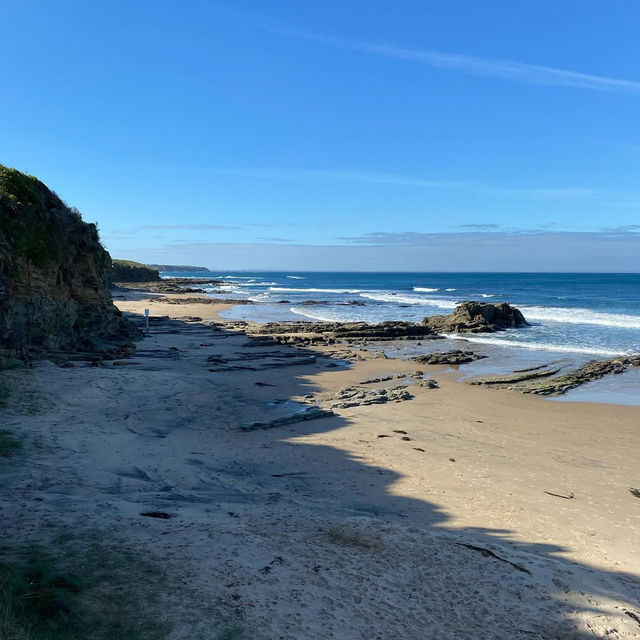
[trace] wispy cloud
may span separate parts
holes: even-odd
[[[240,230],[245,228],[241,226],[220,224],[159,224],[155,225],[142,225],[136,228],[142,230]]]
[[[492,223],[486,223],[484,224],[467,224],[459,225],[455,228],[461,229],[482,230],[488,231],[498,229],[500,225]]]
[[[640,81],[593,75],[574,71],[504,59],[495,59],[425,50],[404,48],[392,45],[337,38],[294,29],[267,27],[267,30],[289,37],[311,41],[338,48],[366,53],[423,64],[433,68],[452,71],[471,75],[489,77],[527,84],[571,87],[599,91],[633,94],[640,94]]]
[[[556,188],[536,187],[514,187],[494,186],[472,181],[453,181],[422,178],[391,173],[308,169],[268,168],[182,167],[183,170],[225,176],[266,180],[277,180],[303,182],[345,182],[441,189],[464,191],[498,197],[513,197],[533,199],[574,199],[591,198],[599,193],[599,189],[580,187],[560,187]]]
[[[513,239],[526,236],[531,237],[536,236],[551,239],[555,241],[581,239],[603,239],[607,238],[636,239],[640,236],[640,225],[628,225],[630,226],[605,229],[598,231],[554,231],[537,228],[533,229],[502,229],[498,231],[484,228],[463,231],[424,233],[407,231],[403,232],[395,232],[375,231],[356,236],[339,237],[335,239],[351,245],[374,246],[430,246],[433,242],[441,246],[448,245],[457,246],[464,242],[470,241],[480,245],[495,242],[502,242],[509,237]],[[476,225],[462,225],[466,227],[473,227]],[[483,227],[486,225],[477,225]]]

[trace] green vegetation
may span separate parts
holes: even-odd
[[[39,266],[46,266],[49,262],[65,263],[72,258],[72,247],[82,243],[87,249],[96,248],[104,254],[104,268],[108,262],[108,255],[100,245],[96,225],[83,222],[77,209],[67,207],[61,199],[36,178],[0,164],[0,245],[8,246],[14,259],[12,270],[12,278],[20,278],[20,268],[16,265],[15,258],[25,258]]]
[[[141,263],[129,260],[114,259],[112,262],[112,280],[115,282],[136,282],[157,281],[161,279],[158,271],[152,267]]]
[[[0,432],[0,458],[6,458],[10,457],[21,447],[21,443],[16,439],[10,431],[3,429]]]
[[[56,552],[45,552],[42,547],[32,545],[21,549],[0,547],[0,640],[166,640],[174,628],[188,629],[191,640],[248,640],[233,613],[214,599],[210,601],[184,580],[173,578],[165,566],[170,564],[167,558],[158,558],[129,546],[122,540],[113,540],[105,545],[105,531],[82,531],[65,527],[56,535],[52,532],[47,548]]]
[[[115,266],[116,265],[131,268],[135,268],[154,269],[149,265],[130,260],[116,259],[111,260]]]
[[[75,577],[58,572],[50,558],[34,550],[25,564],[21,565],[0,564],[0,638],[11,640],[69,640],[78,637],[75,632],[78,624],[77,615],[77,595],[82,588]]]

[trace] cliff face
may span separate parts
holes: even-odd
[[[161,280],[158,270],[148,265],[132,261],[113,259],[112,264],[111,280],[116,283],[121,282],[150,282]]]
[[[137,336],[137,331],[112,303],[108,287],[111,259],[99,241],[96,225],[84,223],[78,212],[67,207],[58,196],[37,179],[0,165],[0,365],[8,359],[27,355],[38,356],[57,351],[93,351],[107,349]]]

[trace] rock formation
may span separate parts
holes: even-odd
[[[14,363],[20,359],[31,358],[62,351],[92,351],[112,348],[137,336],[137,331],[113,304],[108,289],[111,259],[100,243],[96,226],[82,221],[79,212],[66,206],[59,197],[34,177],[0,165],[0,366]]]
[[[455,350],[444,352],[435,352],[414,357],[413,360],[421,364],[436,365],[458,365],[468,363],[488,357],[485,355],[477,354],[471,351]]]
[[[468,381],[469,384],[478,385],[486,385],[492,387],[515,390],[525,394],[544,395],[562,395],[568,391],[588,382],[594,381],[611,374],[620,374],[632,367],[640,367],[640,354],[599,361],[592,361],[574,370],[562,375],[557,375],[560,371],[559,367],[535,368],[527,371],[498,376],[486,376],[474,378]]]
[[[112,267],[111,280],[116,283],[123,282],[143,282],[160,281],[159,271],[151,266],[132,261],[115,259],[112,262]]]
[[[452,333],[491,333],[505,329],[529,326],[522,313],[507,303],[484,303],[473,301],[466,301],[459,304],[451,314],[427,317],[423,319],[422,324],[437,332]]]

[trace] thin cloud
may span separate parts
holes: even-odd
[[[455,228],[461,229],[484,230],[488,230],[499,229],[500,225],[492,223],[488,223],[484,224],[467,224],[459,225]]]
[[[391,45],[336,38],[292,29],[267,27],[267,30],[290,37],[316,42],[338,48],[420,63],[436,69],[448,70],[469,75],[489,77],[527,84],[571,87],[599,91],[633,94],[640,94],[640,82],[638,81],[587,74],[568,70],[504,59],[483,58],[474,56],[404,48]]]
[[[139,230],[240,230],[245,228],[241,226],[217,224],[185,224],[181,225],[142,225],[136,228]]]
[[[547,188],[543,187],[506,187],[486,185],[478,182],[460,181],[432,180],[398,174],[373,172],[322,170],[313,169],[263,168],[250,167],[240,168],[216,167],[182,167],[183,170],[217,175],[264,180],[274,180],[312,182],[349,182],[382,185],[392,185],[422,188],[446,189],[464,191],[497,197],[510,197],[547,200],[591,198],[599,194],[599,190],[594,188],[572,187]]]
[[[632,227],[640,225],[630,225],[626,227],[620,227],[608,230],[596,231],[555,231],[540,229],[506,229],[498,231],[490,229],[478,229],[466,231],[425,233],[415,232],[387,232],[379,231],[371,232],[358,236],[339,237],[335,239],[351,245],[372,246],[428,246],[435,242],[441,245],[457,245],[464,241],[469,240],[485,243],[492,241],[500,242],[505,239],[510,238],[541,236],[555,240],[565,239],[569,240],[581,238],[586,239],[623,238],[630,239],[640,237],[638,230]],[[472,227],[475,225],[463,225]]]

